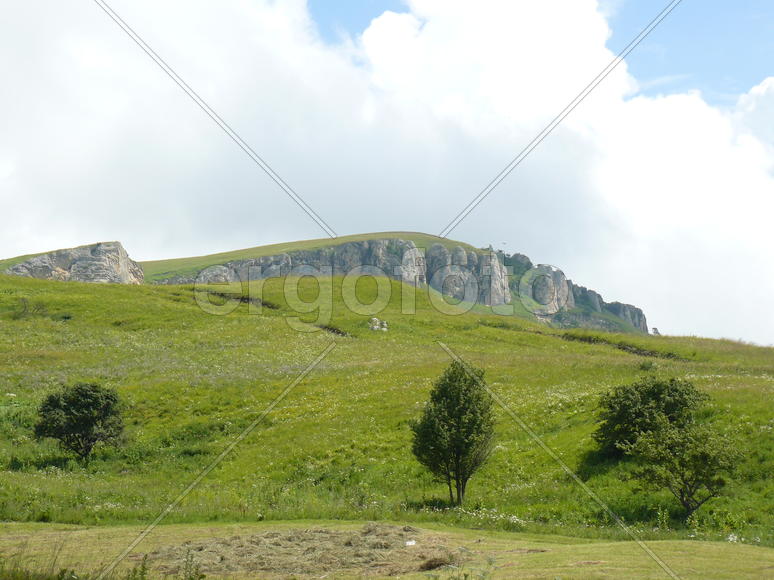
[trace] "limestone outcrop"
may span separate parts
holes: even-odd
[[[620,303],[621,302],[613,302],[604,305],[604,307],[607,311],[629,323],[637,329],[645,333],[648,333],[648,328],[645,316],[642,310],[632,305]]]
[[[511,303],[513,296],[519,297],[525,290],[539,307],[532,312],[540,319],[559,326],[582,326],[613,330],[618,330],[605,314],[617,317],[642,332],[647,332],[647,322],[641,310],[633,306],[616,302],[606,303],[597,292],[574,284],[557,268],[546,265],[534,265],[527,256],[520,254],[509,255],[492,249],[474,249],[436,243],[423,250],[417,247],[413,241],[396,238],[385,238],[346,243],[249,259],[232,261],[207,268],[195,276],[169,278],[158,282],[168,284],[231,282],[257,280],[274,277],[309,274],[325,276],[355,273],[383,275],[417,286],[427,285],[445,295],[459,300],[493,306]],[[524,279],[530,282],[524,288]]]
[[[522,274],[519,280],[519,294],[530,293],[533,300],[542,307],[541,311],[548,315],[575,308],[574,296],[571,287],[571,282],[567,279],[562,271],[550,265],[540,264],[533,267],[528,274]]]
[[[606,303],[603,299],[601,295],[594,291],[578,285],[573,284],[571,280],[567,280],[576,306],[585,307],[590,310],[597,313],[609,313],[621,319],[630,324],[636,329],[644,333],[648,333],[648,329],[646,317],[641,309],[632,305],[616,302]]]
[[[310,250],[297,251],[252,259],[232,261],[205,269],[196,277],[174,277],[161,282],[169,284],[193,283],[196,279],[200,282],[227,282],[257,280],[293,274],[344,275],[353,272],[384,275],[416,286],[426,284],[444,294],[462,300],[494,306],[510,303],[511,297],[507,270],[492,250],[467,250],[459,246],[448,249],[440,244],[434,244],[423,254],[412,241],[392,238],[352,242]]]
[[[51,280],[99,283],[142,284],[144,279],[142,267],[130,259],[120,242],[103,242],[95,244],[54,251],[36,256],[6,269],[6,274]]]
[[[508,272],[496,254],[491,250],[479,252],[467,251],[458,245],[451,250],[440,244],[435,244],[426,251],[426,256],[428,284],[443,294],[454,297],[455,299],[489,305],[500,305],[510,303],[511,299]]]
[[[171,284],[242,282],[290,275],[343,276],[354,274],[385,276],[416,286],[428,286],[447,296],[470,303],[498,306],[528,297],[527,309],[539,319],[561,327],[588,327],[614,331],[631,327],[641,332],[648,333],[647,321],[641,309],[618,302],[606,303],[598,292],[573,283],[557,267],[534,264],[526,255],[515,253],[510,255],[499,251],[436,243],[425,249],[418,248],[413,241],[396,238],[381,238],[326,246],[212,265],[191,276],[174,275],[154,283]],[[5,270],[6,274],[53,280],[101,283],[142,284],[144,279],[142,266],[131,260],[120,242],[105,242],[75,248],[59,250],[32,257]]]

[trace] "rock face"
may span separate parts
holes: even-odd
[[[550,265],[540,264],[532,269],[533,274],[520,280],[519,292],[531,292],[532,299],[544,308],[544,312],[552,314],[575,308],[575,303],[570,281],[566,279],[562,271]],[[523,281],[530,281],[528,285],[524,287]]]
[[[597,292],[588,289],[582,286],[572,285],[572,292],[576,303],[580,305],[585,305],[595,312],[602,313],[604,302],[601,296]]]
[[[478,252],[468,251],[458,245],[450,251],[441,244],[434,244],[425,252],[429,285],[443,294],[462,300],[489,305],[500,305],[510,303],[511,299],[507,270],[493,251]]]
[[[140,265],[130,259],[126,251],[119,242],[105,242],[75,248],[59,250],[33,257],[6,270],[6,274],[53,280],[101,283],[142,284],[144,279],[143,271]]]
[[[511,299],[507,270],[493,251],[480,250],[470,251],[458,246],[450,250],[440,244],[434,244],[423,254],[413,242],[400,239],[375,239],[358,242],[352,242],[306,251],[299,251],[252,259],[233,261],[205,269],[195,278],[174,277],[163,281],[168,284],[192,283],[196,280],[200,282],[229,282],[255,280],[292,274],[345,275],[352,272],[358,273],[384,275],[416,286],[426,284],[442,293],[460,300],[494,306],[510,303]]]
[[[345,243],[312,250],[298,251],[251,259],[232,261],[207,268],[196,276],[188,277],[176,276],[159,282],[166,284],[229,282],[256,280],[279,276],[308,274],[326,276],[354,273],[382,275],[416,286],[427,285],[454,299],[492,306],[508,304],[523,292],[522,283],[527,278],[533,281],[526,290],[534,301],[545,309],[531,312],[540,319],[558,326],[580,326],[620,331],[609,315],[615,316],[642,332],[647,332],[647,322],[640,308],[616,302],[606,303],[595,291],[573,284],[559,269],[545,265],[534,265],[528,257],[521,254],[508,255],[494,250],[467,249],[460,246],[450,247],[437,243],[424,250],[417,248],[414,242],[395,238],[388,238]]]
[[[594,312],[601,313],[609,313],[621,319],[630,324],[636,329],[644,333],[648,333],[648,329],[646,317],[641,309],[631,305],[618,302],[605,303],[602,297],[597,292],[588,289],[582,286],[575,285],[568,279],[568,283],[571,289],[575,304],[578,306],[584,306]]]
[[[603,307],[616,316],[628,322],[637,329],[645,333],[648,333],[648,329],[646,319],[642,310],[634,306],[617,302],[613,302],[605,305]]]
[[[345,276],[349,274],[370,274],[389,277],[416,286],[428,286],[447,296],[466,302],[494,306],[504,305],[527,295],[531,300],[530,311],[539,319],[561,327],[589,327],[615,331],[622,328],[613,316],[641,332],[648,333],[647,322],[642,310],[634,306],[617,302],[606,303],[597,292],[575,284],[556,268],[546,265],[534,265],[528,257],[521,254],[510,255],[491,249],[468,249],[461,246],[450,247],[437,243],[424,250],[417,248],[414,242],[396,238],[386,238],[353,242],[213,265],[191,277],[173,276],[157,283],[166,284],[209,283],[247,281],[292,275]],[[142,284],[144,279],[142,267],[132,260],[119,242],[105,242],[47,253],[29,259],[6,270],[6,274],[53,280],[101,283]]]

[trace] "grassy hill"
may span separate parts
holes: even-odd
[[[141,262],[147,281],[151,282],[175,276],[189,276],[194,275],[206,267],[231,261],[250,259],[296,251],[313,250],[332,245],[353,242],[392,237],[412,241],[419,247],[428,248],[434,244],[439,243],[449,248],[460,246],[470,250],[475,249],[468,244],[433,235],[415,232],[406,232],[396,231],[342,236],[334,239],[324,238],[274,244],[196,257]]]
[[[344,236],[333,239],[327,238],[281,243],[195,257],[140,262],[144,272],[146,283],[152,284],[173,278],[186,280],[193,278],[202,270],[210,266],[236,261],[299,251],[308,251],[353,242],[386,238],[397,238],[412,241],[420,248],[428,249],[435,244],[441,244],[450,249],[460,246],[470,251],[477,249],[468,244],[433,235],[416,232],[394,231]],[[600,328],[609,331],[632,333],[641,332],[625,320],[608,311],[596,312],[588,305],[579,302],[575,308],[562,312],[554,317],[554,325],[567,328],[578,327]],[[525,269],[522,264],[512,268],[510,279],[511,284],[512,304],[516,315],[535,322],[535,316],[523,306],[518,293],[518,282]],[[15,265],[40,254],[33,254],[0,260],[0,273]]]
[[[338,278],[333,280],[331,305],[305,316],[301,331],[290,327],[289,319],[298,316],[287,304],[281,278],[263,282],[264,308],[246,302],[224,317],[204,313],[195,302],[192,286],[125,286],[64,283],[0,276],[0,520],[97,526],[139,524],[150,521],[333,340],[337,346],[167,518],[169,523],[242,522],[285,520],[384,520],[614,540],[626,538],[604,513],[505,413],[498,410],[497,447],[491,462],[471,482],[465,509],[447,509],[444,488],[431,480],[411,457],[408,422],[419,415],[432,383],[450,361],[438,340],[486,371],[489,384],[586,483],[647,540],[726,540],[731,534],[744,543],[774,546],[774,444],[771,399],[774,388],[774,349],[692,337],[660,337],[564,331],[519,318],[499,316],[480,306],[463,315],[441,314],[432,307],[427,294],[418,293],[416,314],[401,314],[402,284],[390,280],[391,300],[379,317],[389,321],[390,332],[370,332],[366,315],[345,309]],[[647,373],[688,378],[713,398],[710,408],[701,418],[737,435],[746,454],[745,465],[724,496],[706,505],[691,528],[681,523],[671,495],[636,491],[636,482],[625,480],[631,466],[594,463],[590,455],[598,394],[616,385],[630,382]],[[117,388],[126,405],[127,441],[121,449],[101,449],[88,467],[79,467],[49,442],[34,442],[30,434],[41,397],[66,382],[94,381]],[[300,282],[300,299],[313,303],[319,288],[307,277]],[[39,313],[16,319],[21,298],[42,306]],[[358,298],[366,304],[377,293],[371,280],[358,285]]]

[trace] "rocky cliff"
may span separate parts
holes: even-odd
[[[501,252],[497,254],[511,271],[510,284],[512,292],[519,296],[526,294],[541,306],[533,311],[537,317],[561,327],[585,327],[611,331],[621,331],[621,322],[641,332],[648,333],[647,320],[642,310],[634,306],[617,302],[606,303],[599,293],[576,284],[566,278],[562,271],[552,266],[540,264],[534,266],[529,258],[521,254],[508,255]],[[619,320],[610,319],[611,315]],[[525,279],[528,283],[525,287]]]
[[[617,302],[606,303],[598,293],[574,284],[557,268],[545,265],[534,265],[527,256],[458,246],[448,247],[437,242],[423,251],[412,242],[395,237],[337,244],[313,250],[294,251],[252,259],[236,260],[207,268],[195,276],[176,276],[160,281],[167,284],[202,282],[231,282],[263,279],[291,274],[344,275],[354,271],[387,276],[414,285],[427,285],[454,299],[494,306],[506,304],[525,295],[532,300],[528,309],[540,319],[558,326],[582,326],[614,331],[632,327],[641,332],[648,332],[645,316],[639,308]]]
[[[430,246],[421,250],[414,241],[389,237],[339,243],[308,250],[297,250],[257,258],[233,260],[211,266],[187,276],[173,275],[154,282],[166,284],[249,281],[281,276],[369,274],[385,276],[416,286],[428,286],[447,296],[466,302],[494,306],[509,304],[515,299],[537,318],[560,327],[589,327],[615,331],[633,329],[648,333],[647,320],[639,308],[618,302],[606,303],[597,292],[575,284],[555,267],[533,264],[527,256],[461,246],[428,242]],[[42,254],[8,268],[4,273],[45,279],[108,283],[141,284],[144,278],[142,266],[131,260],[119,242],[108,242]]]
[[[567,280],[573,304],[572,308],[576,310],[576,314],[586,314],[585,318],[588,320],[591,313],[610,314],[622,320],[641,332],[648,333],[647,320],[642,310],[632,305],[616,302],[606,303],[600,294],[581,286],[573,284],[571,280]],[[559,316],[556,322],[560,323],[572,321],[570,325],[576,326],[580,325],[587,326],[591,324],[579,324],[579,319],[573,320],[572,316]],[[604,318],[596,318],[596,326],[605,330],[616,330],[605,324]]]
[[[140,265],[130,259],[126,251],[119,242],[104,242],[91,245],[59,250],[39,255],[8,268],[5,272],[7,274],[52,280],[101,283],[142,284],[144,279],[143,271]]]
[[[229,282],[255,280],[291,274],[345,275],[357,269],[362,273],[384,275],[414,285],[426,284],[444,294],[462,300],[495,306],[511,302],[507,270],[494,252],[485,250],[466,250],[459,245],[450,250],[440,244],[434,244],[423,253],[412,241],[392,238],[352,242],[310,250],[297,251],[258,258],[232,261],[205,269],[196,277],[174,277],[161,281],[167,284],[193,283],[197,278],[199,282]]]

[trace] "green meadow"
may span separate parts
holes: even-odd
[[[445,504],[446,490],[421,469],[411,454],[409,421],[419,415],[434,380],[451,360],[438,341],[486,372],[486,380],[509,407],[641,538],[668,547],[695,545],[691,570],[720,570],[708,554],[719,553],[753,562],[771,557],[774,540],[774,419],[770,407],[774,384],[774,350],[726,340],[558,330],[516,315],[493,314],[488,308],[434,307],[441,296],[414,289],[386,279],[378,281],[391,294],[379,312],[351,308],[377,298],[377,281],[368,277],[342,295],[342,280],[272,279],[248,288],[218,286],[210,290],[262,299],[236,302],[202,292],[197,297],[231,313],[218,315],[203,311],[192,286],[125,286],[64,283],[0,276],[0,520],[5,521],[0,536],[20,530],[134,529],[152,520],[334,340],[335,347],[165,519],[165,526],[267,525],[282,521],[388,521],[485,534],[491,539],[538,537],[587,546],[597,543],[610,553],[637,547],[596,502],[502,410],[498,408],[497,447],[489,463],[470,482],[464,508],[452,509]],[[732,435],[746,456],[740,470],[722,497],[707,503],[690,523],[682,521],[676,502],[668,493],[639,490],[629,463],[602,463],[594,454],[595,407],[602,392],[647,374],[690,379],[712,399],[700,419]],[[38,405],[47,393],[76,381],[93,381],[117,389],[125,405],[126,439],[119,448],[99,448],[89,466],[79,465],[50,441],[36,442],[31,435]],[[389,332],[370,332],[367,319],[374,315],[389,321]],[[22,298],[38,308],[20,317]],[[660,577],[649,563],[646,572],[627,577]],[[8,555],[13,543],[0,543],[0,554]]]

